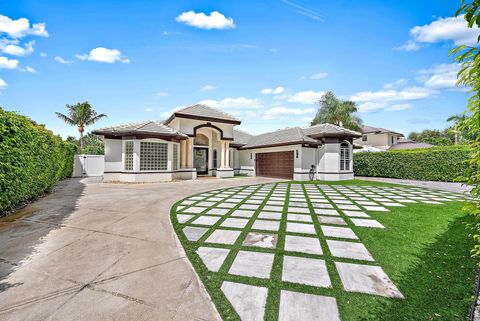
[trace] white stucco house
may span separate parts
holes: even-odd
[[[251,135],[234,127],[242,122],[234,117],[214,108],[200,104],[196,104],[173,113],[166,121],[147,121],[98,129],[92,133],[105,137],[105,169],[103,177],[104,181],[147,182],[154,182],[184,179],[195,179],[200,176],[232,177],[236,174],[273,177],[308,181],[310,169],[314,167],[317,180],[342,180],[353,179],[352,144],[353,140],[362,136],[360,133],[330,124],[322,124],[304,128],[296,127],[283,129],[259,135]]]
[[[392,145],[396,145],[399,139],[403,137],[404,135],[389,129],[364,125],[362,128],[362,133],[363,135],[359,138],[354,140],[353,143],[357,145],[364,146],[366,151],[384,151],[389,149]],[[373,150],[367,150],[370,146]]]

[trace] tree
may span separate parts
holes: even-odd
[[[84,153],[84,148],[83,135],[85,127],[93,124],[102,118],[107,116],[104,114],[98,114],[92,107],[87,101],[82,103],[78,103],[74,105],[65,105],[68,110],[68,116],[64,114],[57,112],[56,113],[57,116],[68,124],[70,125],[77,126],[78,130],[80,134],[80,152]]]
[[[338,99],[333,92],[326,92],[318,102],[320,106],[315,117],[314,118],[311,123],[312,126],[318,124],[329,123],[347,128],[353,130],[362,132],[362,122],[361,118],[354,114],[359,111],[358,110],[355,102]]]
[[[450,51],[450,55],[454,56],[455,61],[461,64],[461,68],[458,74],[458,80],[456,84],[469,87],[471,95],[468,101],[467,110],[465,114],[465,119],[456,124],[456,130],[467,133],[471,139],[468,143],[472,150],[469,162],[469,169],[461,180],[472,187],[471,194],[472,200],[466,204],[464,208],[466,212],[474,215],[477,219],[473,227],[475,231],[473,234],[476,242],[472,254],[476,256],[480,256],[480,151],[480,49],[478,45],[480,41],[480,36],[479,34],[476,46],[469,46],[461,45]],[[476,0],[467,1],[462,0],[460,8],[456,11],[456,16],[463,15],[469,28],[476,27],[480,27],[480,1]]]
[[[419,133],[415,132],[411,132],[408,136],[408,139],[418,142],[422,142],[427,143],[438,146],[454,145],[455,141],[455,136],[453,132],[452,134],[451,128],[447,128],[443,130],[433,129],[434,130],[426,129]]]
[[[103,139],[98,136],[91,133],[89,133],[84,136],[83,140],[84,146],[83,153],[93,155],[104,155],[104,143]],[[80,144],[78,139],[72,136],[68,136],[66,140],[74,144],[77,148],[77,153],[80,152]]]

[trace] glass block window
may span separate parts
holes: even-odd
[[[177,170],[178,168],[178,162],[179,156],[178,158],[179,150],[179,145],[177,144],[173,144],[173,158],[172,163],[173,161],[172,168],[173,170]]]
[[[134,142],[132,141],[127,141],[125,142],[124,165],[124,170],[130,171],[133,170],[133,162],[134,146]]]
[[[342,143],[340,146],[340,170],[343,171],[348,171],[350,170],[350,166],[351,156],[349,145],[346,143]]]
[[[168,143],[146,142],[140,142],[140,171],[167,170],[168,152]]]

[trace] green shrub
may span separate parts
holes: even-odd
[[[354,169],[355,175],[362,176],[384,177],[404,179],[429,180],[436,181],[453,181],[460,176],[468,167],[467,161],[471,152],[470,148],[463,146],[444,146],[427,149],[399,150],[373,153],[354,153]]]
[[[13,208],[22,202],[35,197],[51,189],[56,182],[63,178],[70,177],[73,170],[73,161],[75,150],[75,145],[65,142],[58,136],[24,116],[19,115],[13,112],[8,112],[0,108],[0,213]]]

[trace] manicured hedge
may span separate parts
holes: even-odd
[[[0,108],[0,215],[4,212],[15,207],[22,202],[35,197],[51,189],[56,182],[63,178],[70,177],[73,170],[73,160],[75,149],[75,145],[63,141],[59,136],[55,136],[52,132],[37,124],[28,118],[15,113],[6,111]]]
[[[461,146],[447,146],[443,147],[436,147],[428,149],[402,150],[382,152],[363,152],[354,154],[354,169],[355,175],[362,176],[386,177],[393,178],[423,180],[442,181],[453,181],[464,173],[468,166],[466,162],[469,158],[470,151],[467,147]]]

